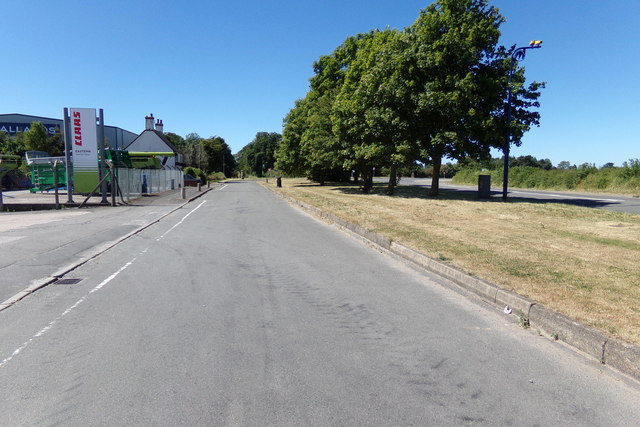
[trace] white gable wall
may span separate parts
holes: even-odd
[[[173,149],[166,144],[155,132],[146,130],[137,137],[127,148],[128,151],[133,152],[173,152]],[[167,166],[175,167],[176,157],[170,157],[165,164]]]

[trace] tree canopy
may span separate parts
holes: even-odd
[[[504,108],[508,90],[511,55],[515,47],[507,48],[498,45],[500,26],[506,19],[486,0],[438,0],[421,11],[415,22],[403,31],[386,29],[350,37],[331,54],[322,57],[314,63],[314,75],[310,80],[310,88],[305,98],[297,102],[284,121],[283,138],[278,150],[278,167],[288,174],[303,174],[313,180],[324,182],[329,171],[349,172],[356,169],[364,178],[364,192],[370,188],[373,168],[382,166],[390,170],[389,192],[393,192],[396,168],[417,162],[432,164],[434,172],[430,194],[438,195],[440,169],[443,159],[487,158],[491,148],[503,148],[508,125],[513,143],[519,146],[523,133],[539,122],[538,99],[543,84],[535,82],[526,87],[524,69],[518,65],[514,71],[510,89],[512,93],[512,121],[506,124]]]

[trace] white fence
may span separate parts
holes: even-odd
[[[140,197],[144,194],[158,193],[173,189],[179,188],[183,186],[183,171],[175,169],[136,169],[118,168],[116,171],[117,181],[124,200],[129,201]]]

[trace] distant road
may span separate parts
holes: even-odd
[[[562,203],[629,213],[640,214],[640,199],[638,198],[608,194],[588,193],[582,193],[563,191],[546,191],[526,189],[509,189],[509,198],[526,199],[556,203]],[[453,190],[473,193],[477,192],[477,187],[465,185],[457,185],[451,184],[451,179],[441,179],[440,184],[440,189]],[[428,188],[431,184],[431,178],[407,178],[403,177],[400,182],[400,185],[416,186]],[[492,197],[499,198],[502,196],[502,188],[492,187]],[[386,182],[387,178],[377,178],[376,181],[381,182]]]

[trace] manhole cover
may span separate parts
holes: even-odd
[[[66,279],[60,279],[55,282],[54,283],[54,284],[59,285],[71,285],[79,283],[82,279],[75,279],[70,278]]]

